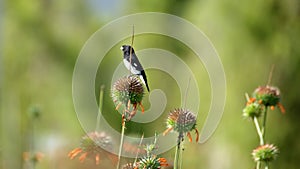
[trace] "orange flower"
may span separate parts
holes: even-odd
[[[248,100],[246,105],[248,106],[249,105],[252,103],[253,103],[257,100],[254,98],[249,98],[249,100]]]
[[[160,166],[168,166],[167,160],[164,158],[159,158],[158,161],[160,162]]]
[[[82,152],[82,149],[80,148],[75,148],[75,149],[71,151],[68,155],[70,159],[74,159],[78,154]]]
[[[84,162],[86,158],[92,158],[95,160],[95,164],[98,165],[100,164],[100,156],[103,155],[104,157],[108,157],[112,162],[115,165],[117,161],[117,157],[103,149],[102,147],[105,147],[111,150],[112,150],[112,141],[111,139],[106,133],[102,132],[101,133],[95,132],[91,132],[86,135],[82,137],[81,143],[80,147],[76,148],[69,152],[68,156],[71,160],[78,156],[80,157],[78,158],[80,162]]]

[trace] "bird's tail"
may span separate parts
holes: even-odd
[[[150,92],[149,85],[148,87],[147,79],[142,75],[140,75],[140,78],[142,82],[146,87],[148,92]]]
[[[150,92],[150,90],[148,84],[149,83],[146,83],[146,87],[148,92]]]

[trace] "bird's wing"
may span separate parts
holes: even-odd
[[[144,70],[141,64],[138,59],[138,57],[134,54],[136,53],[132,53],[131,62],[132,65],[136,70],[140,71]],[[129,63],[130,61],[130,56],[129,56],[126,58]]]

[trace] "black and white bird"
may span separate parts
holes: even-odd
[[[126,68],[131,71],[132,74],[139,75],[140,78],[146,87],[149,93],[150,90],[147,82],[147,78],[144,70],[135,53],[133,48],[131,46],[127,45],[124,45],[120,48],[123,52],[123,61]],[[132,52],[131,55],[131,63],[130,60],[130,52]]]

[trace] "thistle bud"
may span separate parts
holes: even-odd
[[[189,141],[193,141],[192,140],[190,133],[194,129],[197,135],[196,140],[196,142],[198,142],[199,136],[198,130],[196,128],[196,117],[193,113],[188,110],[184,109],[175,109],[169,113],[169,115],[167,119],[167,129],[164,133],[164,135],[173,130],[179,133],[186,133],[189,138]]]
[[[263,87],[258,87],[254,92],[253,94],[256,99],[257,100],[262,104],[266,106],[275,106],[279,103],[280,99],[280,92],[278,88],[271,86],[261,86]]]
[[[128,102],[129,100],[131,104],[137,104],[141,102],[143,98],[144,92],[143,86],[138,77],[134,75],[130,75],[132,76],[127,76],[120,79],[114,83],[112,90],[112,97],[114,102],[120,102],[126,105],[128,104]]]
[[[127,76],[122,78],[115,82],[112,88],[111,94],[114,102],[117,104],[116,109],[117,110],[123,104],[125,107],[125,111],[122,118],[126,120],[130,120],[131,118],[135,116],[137,110],[137,106],[138,104],[141,108],[143,113],[144,112],[144,108],[142,104],[142,100],[144,95],[144,91],[143,84],[141,83],[139,78],[135,75],[130,75],[132,76]],[[133,105],[132,112],[130,109],[130,105]]]
[[[243,115],[244,117],[253,119],[255,117],[260,117],[260,116],[262,113],[263,107],[259,104],[255,102],[252,103],[248,104],[247,104],[245,108],[243,110]]]
[[[279,107],[282,113],[285,113],[285,109],[284,108],[280,102],[280,91],[277,87],[269,86],[268,85],[266,86],[259,87],[254,91],[253,95],[254,97],[259,103],[264,105],[268,107],[269,105],[272,110],[277,106]]]
[[[279,151],[277,147],[272,144],[266,144],[261,146],[260,146],[253,150],[252,155],[255,162],[259,162],[257,161],[264,162],[270,162],[274,160],[277,156],[279,153]]]
[[[165,158],[158,158],[157,156],[153,155],[151,156],[144,157],[139,160],[139,167],[137,168],[142,169],[159,169],[165,166],[168,166],[168,164]]]

